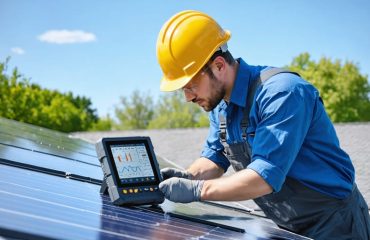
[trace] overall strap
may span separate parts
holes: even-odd
[[[260,73],[260,79],[262,83],[264,82],[273,76],[278,74],[281,73],[290,73],[296,75],[300,77],[301,76],[297,73],[292,71],[286,70],[288,69],[276,68],[270,68]]]
[[[281,73],[289,73],[294,74],[298,76],[300,76],[298,73],[290,71],[285,69],[279,68],[270,68],[260,73],[258,79],[251,83],[251,85],[248,90],[247,98],[246,102],[246,106],[243,111],[243,117],[241,122],[242,136],[243,139],[246,140],[247,134],[246,132],[249,124],[249,115],[253,102],[256,89],[267,80],[273,76],[278,74]],[[219,117],[220,125],[219,123],[220,132],[219,137],[221,141],[221,142],[224,146],[227,145],[226,140],[226,120],[224,116],[220,114],[219,113]]]

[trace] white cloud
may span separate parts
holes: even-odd
[[[25,54],[25,52],[22,48],[18,47],[14,47],[10,49],[12,50],[11,51],[16,54],[21,55]]]
[[[39,40],[44,42],[60,44],[67,44],[78,43],[91,42],[96,40],[96,36],[92,33],[85,32],[80,30],[50,30],[38,36]]]

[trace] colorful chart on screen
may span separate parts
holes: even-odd
[[[111,149],[114,160],[117,170],[120,179],[122,183],[137,182],[142,182],[151,181],[155,180],[154,174],[146,148],[144,143],[140,143],[138,144],[115,145],[111,145]]]

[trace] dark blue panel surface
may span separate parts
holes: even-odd
[[[95,149],[93,145],[79,139],[73,138],[68,135],[59,132],[38,127],[23,123],[19,123],[11,120],[0,118],[0,142],[4,144],[11,145],[30,150],[42,152],[71,159],[75,159],[84,162],[94,164],[98,164],[96,157]]]
[[[219,224],[245,230],[245,232],[261,237],[262,236],[275,239],[308,239],[299,235],[280,229],[273,222],[256,215],[252,215],[235,209],[224,207],[221,205],[213,205],[201,202],[195,202],[187,204],[174,203],[166,200],[161,206],[164,212],[168,212],[172,214],[177,214],[183,216],[187,216],[191,218]]]
[[[91,184],[34,172],[8,166],[0,165],[0,173],[2,177],[0,181],[0,228],[37,236],[41,236],[53,238],[76,239],[122,238],[127,239],[186,239],[200,237],[206,239],[243,239],[249,235],[220,228],[192,222],[179,219],[141,208],[125,208],[112,205],[107,197],[99,194],[99,186]]]
[[[51,141],[56,145],[59,143],[63,143],[63,145],[67,146],[66,148],[74,151],[76,148],[81,150],[80,152],[85,154],[94,153],[94,147],[90,144],[85,141],[75,138],[69,136],[68,134],[40,127],[25,123],[15,121],[10,119],[0,118],[1,129],[9,129],[12,131],[5,131],[9,134],[14,136],[31,140],[38,141],[46,140]]]
[[[15,162],[37,166],[49,169],[56,170],[79,175],[96,179],[101,180],[103,176],[102,171],[99,165],[86,164],[76,161],[69,160],[64,158],[32,151],[10,146],[5,146],[0,143],[0,159],[10,160]]]
[[[100,181],[102,178],[102,172],[99,161],[97,159],[94,145],[78,139],[72,138],[69,135],[55,131],[46,129],[23,123],[21,123],[11,120],[0,118],[0,159],[3,159],[39,167],[82,176]],[[160,157],[156,157],[161,167],[167,167],[168,163],[164,162]]]
[[[0,132],[0,140],[2,145],[11,146],[42,153],[52,155],[63,157],[70,160],[76,160],[84,163],[93,164],[98,164],[98,162],[95,155],[89,155],[75,152],[65,149],[65,145],[61,144],[54,146],[47,142],[36,142],[23,138],[17,138],[3,132]]]

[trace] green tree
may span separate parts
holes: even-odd
[[[185,101],[184,97],[181,92],[177,91],[171,93],[167,93],[161,96],[156,106],[155,116],[149,124],[149,128],[153,128],[157,129],[162,128],[181,128],[200,127],[209,126],[207,114],[200,108],[194,104],[188,103]]]
[[[130,99],[125,97],[121,97],[121,104],[123,105],[115,108],[116,117],[118,118],[119,122],[116,128],[121,130],[136,129],[146,129],[153,116],[154,111],[153,110],[153,102],[152,97],[148,94],[141,93],[136,89],[132,94]]]
[[[83,122],[81,126],[84,129],[88,129],[99,120],[96,113],[96,109],[93,109],[91,100],[89,98],[78,96],[74,97],[71,91],[65,94],[65,95],[69,102],[70,102],[78,109],[83,112],[83,118],[84,116]]]
[[[108,115],[107,116],[100,118],[99,119],[99,120],[90,127],[89,131],[106,131],[111,130],[113,129],[115,124],[112,118]]]
[[[327,111],[332,121],[337,122],[370,121],[370,98],[369,100],[370,87],[368,81],[368,77],[361,74],[357,65],[347,60],[344,64],[339,60],[332,61],[331,59],[324,57],[317,62],[310,59],[310,55],[307,53],[303,53],[293,59],[292,63],[288,67],[290,70],[298,72],[301,76],[317,87],[324,102]]]
[[[4,62],[0,64],[0,116],[11,119],[65,132],[78,131],[83,131],[89,129],[98,119],[94,109],[91,108],[91,102],[88,98],[76,96],[75,98],[72,93],[63,94],[59,92],[41,88],[39,85],[30,83],[29,79],[23,77],[19,72],[17,68],[14,68],[10,76],[6,74],[9,58]]]

